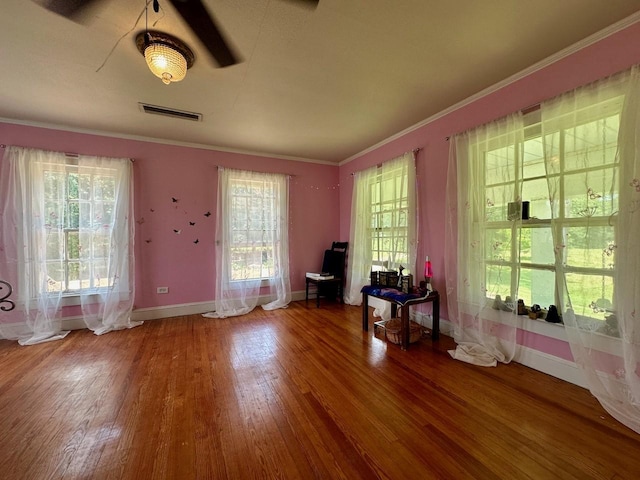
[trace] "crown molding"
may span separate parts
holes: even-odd
[[[640,21],[640,11],[593,34],[505,79],[421,121],[387,138],[368,148],[341,161],[338,165],[342,166],[358,158],[400,138],[472,103],[528,76],[553,64],[630,26]]]
[[[137,141],[151,143],[183,147],[229,153],[255,156],[260,157],[316,164],[320,164],[338,166],[336,162],[325,161],[306,158],[265,153],[261,152],[223,147],[192,142],[183,142],[143,136],[87,129],[78,128],[44,122],[26,121],[9,118],[0,117],[0,123],[19,125],[40,128],[83,134]]]

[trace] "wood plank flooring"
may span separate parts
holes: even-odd
[[[426,337],[405,352],[361,330],[361,308],[323,302],[319,310],[313,302],[294,302],[288,309],[267,312],[259,309],[244,317],[217,319],[188,316],[146,322],[143,326],[98,337],[87,331],[75,331],[62,341],[27,347],[0,340],[0,476],[3,480],[92,479],[432,479],[640,479],[640,436],[612,419],[587,391],[517,364],[486,369],[451,360],[446,351],[455,345],[448,336],[435,343]]]

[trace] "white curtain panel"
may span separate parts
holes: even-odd
[[[218,197],[216,235],[215,311],[203,314],[209,318],[222,318],[246,314],[255,308],[262,296],[267,296],[271,300],[261,306],[266,310],[287,307],[291,300],[288,233],[288,175],[256,172],[222,168],[218,168]],[[263,287],[263,279],[268,279],[268,288]]]
[[[585,374],[590,390],[612,416],[640,434],[640,231],[640,66],[628,70],[541,103],[539,123],[517,114],[453,137],[451,145],[447,189],[446,274],[449,315],[458,347],[451,353],[454,358],[481,365],[494,365],[514,359],[517,329],[534,320],[515,314],[517,298],[545,299],[559,308],[575,362]],[[529,200],[533,216],[526,222],[508,217],[508,203]]]
[[[370,234],[371,222],[371,215],[369,206],[371,185],[375,182],[378,175],[378,168],[374,166],[354,174],[354,183],[352,197],[350,236],[350,257],[348,265],[344,299],[345,303],[352,305],[362,305],[362,287],[370,283],[370,274],[372,263],[372,255]]]
[[[14,286],[16,308],[0,317],[0,336],[9,339],[18,339],[21,344],[31,344],[63,337],[68,333],[62,330],[62,299],[80,301],[84,323],[98,335],[116,329],[135,327],[141,323],[130,320],[134,296],[134,285],[132,164],[129,159],[79,156],[73,159],[62,153],[8,146],[3,160],[0,187],[0,228],[2,239],[0,254],[0,277]],[[80,182],[78,197],[69,202],[69,174]],[[77,256],[67,251],[72,243]],[[75,222],[70,230],[69,218]]]
[[[479,365],[494,366],[499,362],[509,363],[515,355],[518,316],[508,308],[513,308],[518,294],[518,273],[513,264],[519,260],[519,236],[511,234],[519,221],[508,221],[508,204],[521,199],[521,182],[517,182],[519,161],[522,157],[523,129],[522,115],[518,113],[455,136],[451,138],[447,182],[445,264],[449,319],[454,324],[454,338],[458,345],[455,351],[450,352],[454,358]],[[496,296],[505,303],[496,304]],[[489,228],[489,221],[498,228]],[[507,296],[515,295],[510,302]]]
[[[378,185],[375,191],[379,192],[380,198],[375,199],[378,205],[389,206],[394,213],[388,223],[390,247],[384,260],[389,268],[397,269],[401,264],[415,275],[417,243],[417,210],[415,154],[411,151],[383,163],[380,167],[376,166],[355,173],[352,200],[350,242],[350,259],[347,271],[347,279],[345,291],[345,303],[359,306],[362,302],[361,288],[370,283],[370,274],[372,267],[372,221],[374,197],[374,186]]]
[[[640,68],[636,66],[629,70],[567,93],[542,104],[542,128],[552,219],[564,226],[555,230],[557,284],[565,326],[575,360],[585,374],[591,391],[609,413],[627,426],[640,433],[640,256]],[[580,218],[580,228],[572,226]]]

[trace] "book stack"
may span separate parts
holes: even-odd
[[[334,275],[331,274],[326,272],[317,273],[311,272],[307,272],[305,277],[315,280],[329,280],[334,279]]]

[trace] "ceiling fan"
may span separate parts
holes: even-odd
[[[224,67],[236,64],[240,62],[239,58],[233,51],[228,41],[224,38],[213,17],[201,0],[169,0],[169,1],[199,39],[220,67]],[[65,17],[76,20],[85,8],[92,4],[102,0],[34,0],[49,10]],[[320,0],[289,0],[312,7],[316,7]],[[154,10],[157,10],[158,0],[153,0]]]

